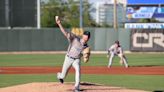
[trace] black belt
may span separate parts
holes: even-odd
[[[66,56],[68,57],[75,60],[80,58],[75,58],[68,55]]]

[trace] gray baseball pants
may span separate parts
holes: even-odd
[[[80,63],[80,59],[75,59],[71,58],[66,55],[65,58],[65,60],[62,68],[62,72],[60,73],[58,73],[57,77],[63,79],[65,78],[68,72],[68,71],[71,67],[72,65],[75,70],[75,87],[78,88],[80,87],[80,80],[81,74]]]

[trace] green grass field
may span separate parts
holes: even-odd
[[[160,91],[164,90],[164,75],[96,75],[92,74],[88,75],[89,74],[83,74],[82,77],[82,81],[98,83],[113,86],[123,87],[135,89],[141,89],[151,91],[162,90]],[[41,54],[23,55],[25,54],[17,55],[13,55],[9,54],[7,55],[0,55],[0,66],[55,66],[62,66],[64,58],[64,55],[60,54]],[[57,81],[56,76],[55,74],[39,74],[41,75],[35,74],[34,75],[28,74],[23,75],[21,74],[17,75],[9,74],[11,75],[1,74],[0,77],[0,87],[4,87],[8,86],[21,84],[33,82],[53,82]],[[130,66],[164,66],[164,54],[127,54],[128,61]],[[102,54],[100,55],[92,55],[89,63],[85,64],[86,63],[82,63],[82,66],[107,66],[108,62],[106,55]],[[74,76],[73,74],[69,74],[66,79],[67,82],[74,82]],[[113,66],[120,66],[118,61],[120,60],[116,57],[113,62]]]
[[[60,54],[32,54],[28,55],[23,54],[15,55],[10,54],[8,55],[0,55],[0,66],[62,66],[64,60],[64,56],[66,55]],[[164,54],[127,54],[126,57],[127,55],[129,65],[132,66],[164,66]],[[82,66],[107,66],[108,62],[108,59],[107,59],[105,54],[101,54],[97,55],[91,55],[90,62],[86,64],[84,63],[82,63]],[[118,66],[119,64],[119,58],[117,57],[115,58],[114,59],[113,66]]]

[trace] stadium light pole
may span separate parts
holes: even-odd
[[[114,18],[113,23],[114,30],[117,31],[118,30],[117,17],[117,0],[114,0],[114,9],[113,14]]]
[[[40,29],[41,28],[40,23],[40,0],[37,0],[37,29]]]
[[[83,5],[83,0],[80,0],[80,28],[83,28],[83,10],[82,3]]]
[[[6,27],[9,28],[10,28],[9,15],[9,0],[5,0],[5,17]]]

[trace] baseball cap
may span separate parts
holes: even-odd
[[[120,44],[118,40],[116,40],[115,43],[119,45]]]
[[[90,32],[88,31],[84,31],[83,35],[87,35],[90,39]]]

